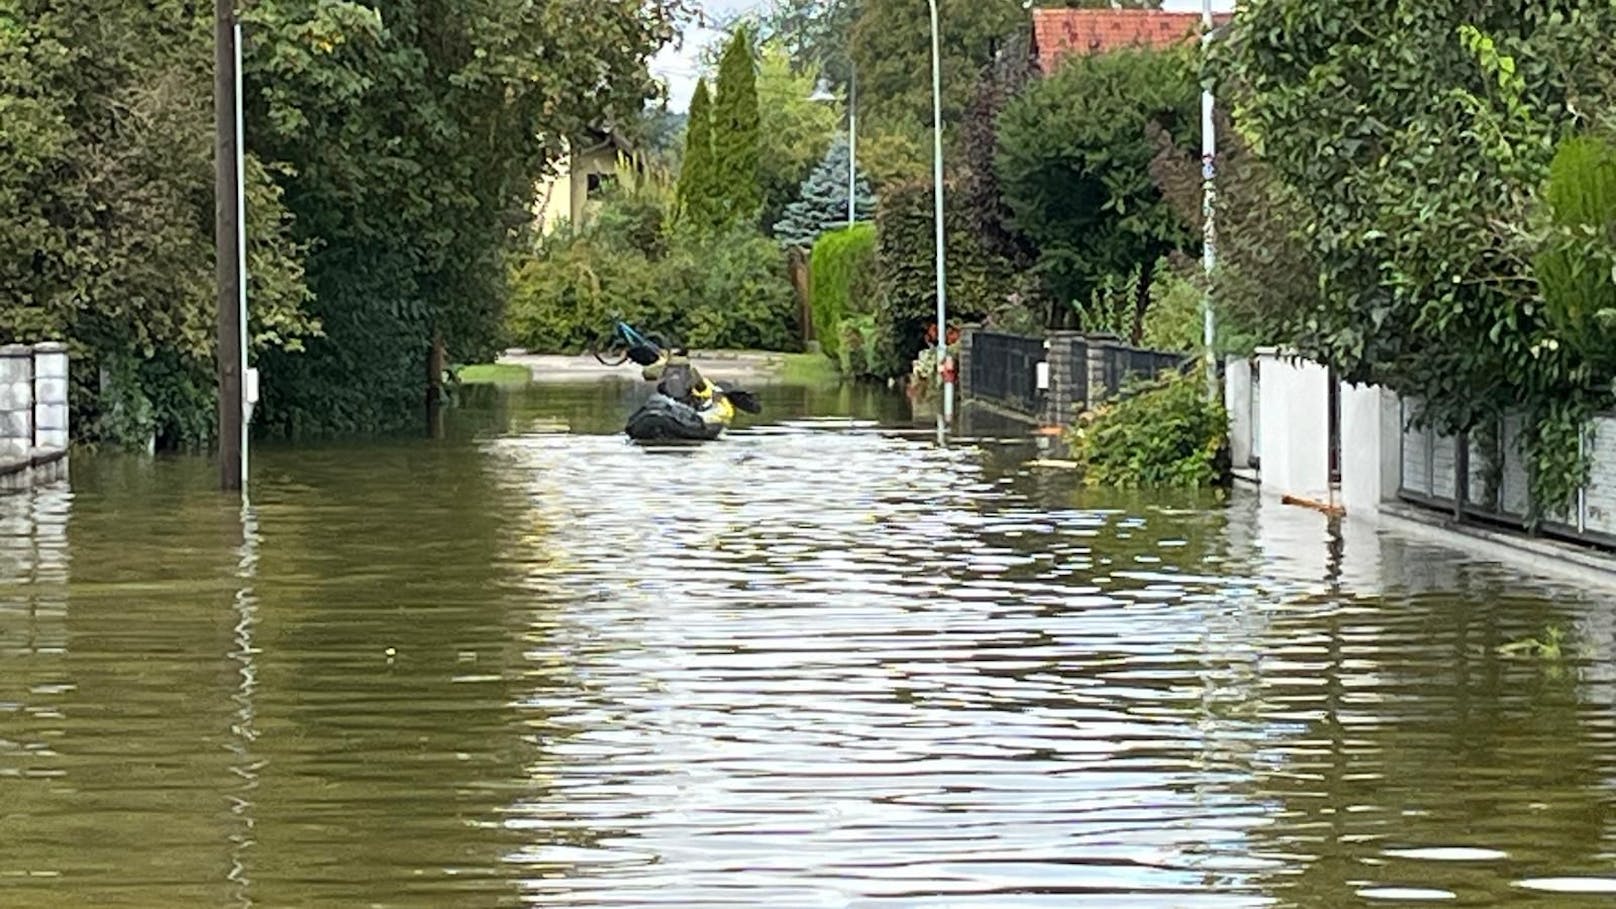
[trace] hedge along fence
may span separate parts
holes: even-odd
[[[879,292],[875,314],[875,349],[871,352],[873,373],[887,377],[907,375],[915,358],[926,345],[926,330],[935,324],[935,242],[932,186],[929,181],[916,181],[888,189],[882,195],[877,212]],[[952,183],[945,183],[945,241],[948,318],[953,324],[979,321],[1004,300],[1012,278],[1011,265],[984,248],[976,232],[971,229],[964,202]]]
[[[822,234],[814,244],[810,260],[810,304],[814,334],[826,355],[839,359],[843,321],[849,317],[867,314],[872,310],[877,286],[875,267],[877,238],[875,225],[867,223],[860,223]]]

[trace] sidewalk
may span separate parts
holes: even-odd
[[[535,382],[600,381],[620,380],[639,381],[641,369],[630,362],[618,367],[603,366],[591,355],[574,356],[533,354],[511,351],[498,358],[497,363],[524,366],[531,370]],[[699,351],[692,354],[691,361],[703,375],[720,382],[767,382],[777,378],[786,360],[783,354],[749,351]]]

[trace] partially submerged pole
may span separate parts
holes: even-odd
[[[241,250],[240,156],[238,86],[238,55],[233,0],[215,0],[215,116],[216,138],[215,161],[217,324],[216,350],[218,431],[221,489],[234,492],[243,488],[243,339],[245,328],[242,315],[243,257]]]

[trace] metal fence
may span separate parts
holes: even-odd
[[[1115,345],[1093,348],[1102,359],[1101,371],[1107,396],[1117,396],[1133,378],[1154,378],[1162,372],[1182,369],[1191,359],[1188,355]]]
[[[968,374],[964,378],[969,398],[992,402],[1029,416],[1063,423],[1076,416],[1077,412],[1123,392],[1133,378],[1152,378],[1167,370],[1180,370],[1193,360],[1192,355],[1137,348],[1117,343],[1111,336],[1085,336],[1061,331],[1046,338],[977,330],[970,333]],[[1045,364],[1044,387],[1040,387],[1040,366]]]
[[[1459,516],[1517,528],[1524,528],[1531,503],[1527,471],[1519,441],[1525,424],[1518,414],[1506,418],[1494,426],[1456,438],[1408,426],[1414,403],[1405,401],[1402,406],[1403,431],[1401,436],[1399,497],[1409,502],[1453,512]],[[1580,440],[1590,465],[1589,480],[1564,507],[1545,513],[1539,529],[1547,535],[1608,548],[1616,547],[1616,418],[1602,414],[1592,419]]]
[[[1043,339],[991,332],[976,332],[972,341],[969,382],[972,395],[997,402],[1030,414],[1038,412],[1041,407],[1041,394],[1037,386],[1037,365],[1045,360],[1046,352]]]

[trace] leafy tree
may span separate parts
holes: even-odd
[[[870,366],[874,374],[886,377],[904,375],[926,344],[927,332],[935,327],[936,288],[933,186],[926,180],[892,188],[882,195],[877,214],[879,293],[875,310],[875,345]],[[964,207],[955,186],[945,184],[945,253],[949,319],[957,324],[981,319],[996,310],[1013,290],[1007,263],[986,251],[968,226]]]
[[[763,199],[761,224],[773,225],[782,217],[788,204],[797,198],[800,186],[827,151],[842,122],[843,110],[841,105],[810,100],[818,81],[818,68],[812,65],[796,71],[782,45],[771,41],[762,46],[757,84],[760,101],[760,144],[759,176]]]
[[[931,72],[931,29],[927,5],[906,0],[864,0],[852,32],[852,59],[857,69],[860,116],[873,127],[886,130],[923,128],[929,131],[933,120]],[[1030,29],[1030,20],[1021,0],[940,0],[942,100],[944,124],[958,124],[970,99],[974,77],[1011,38]],[[930,139],[922,146],[928,150],[925,160],[929,160]]]
[[[278,432],[349,432],[416,428],[422,424],[425,365],[435,345],[462,363],[486,356],[497,344],[506,292],[504,260],[528,218],[536,180],[573,139],[601,126],[633,119],[654,89],[644,62],[672,33],[677,5],[655,0],[630,5],[517,0],[403,0],[381,10],[349,0],[262,0],[248,9],[248,82],[259,89],[249,108],[250,134],[272,159],[289,165],[283,182],[300,238],[315,244],[307,269],[326,334],[301,357],[275,357],[265,362],[264,424]]]
[[[1298,0],[1255,0],[1243,6],[1221,63],[1240,121],[1297,217],[1290,230],[1319,266],[1314,301],[1277,323],[1295,347],[1336,367],[1347,379],[1379,381],[1422,402],[1418,419],[1450,433],[1481,427],[1519,407],[1527,416],[1526,442],[1534,502],[1552,512],[1568,498],[1583,472],[1576,444],[1584,415],[1608,400],[1609,374],[1594,369],[1548,320],[1534,259],[1546,240],[1537,225],[1541,191],[1560,141],[1593,124],[1616,96],[1605,61],[1616,51],[1616,8],[1593,0],[1528,5],[1437,0],[1414,7],[1389,0],[1356,0],[1324,8]]]
[[[212,45],[211,9],[171,0],[142,4],[90,0],[70,6],[41,0],[16,0],[0,4],[0,210],[0,342],[67,339],[71,347],[73,424],[79,436],[121,446],[195,447],[213,437],[214,327]],[[252,349],[295,348],[318,329],[306,312],[302,246],[293,240],[282,196],[258,155],[248,155],[247,168]]]
[[[681,222],[699,227],[712,225],[717,219],[716,212],[719,206],[717,182],[713,159],[712,121],[708,88],[705,79],[700,79],[696,84],[689,109],[684,151],[678,185],[679,215]]]
[[[832,144],[824,159],[801,186],[798,200],[788,205],[783,219],[773,227],[776,237],[782,245],[803,249],[813,248],[818,237],[824,232],[847,226],[849,145],[845,137],[838,137]],[[874,214],[875,200],[869,189],[867,181],[860,172],[856,180],[854,206],[855,220],[867,220]]]
[[[1150,164],[1157,154],[1149,130],[1154,124],[1186,146],[1198,141],[1197,90],[1185,51],[1124,50],[1073,58],[1051,76],[1033,83],[1000,117],[996,171],[1015,226],[1039,248],[1038,267],[1054,298],[1051,325],[1083,324],[1082,305],[1104,281],[1139,269],[1134,335],[1138,334],[1148,302],[1155,261],[1171,251],[1195,245],[1195,239],[1151,179]]]
[[[1002,193],[995,165],[998,143],[1000,116],[1007,105],[1027,84],[1033,75],[1030,60],[1023,55],[1009,55],[983,68],[959,135],[959,160],[963,163],[960,186],[971,227],[985,248],[1022,268],[1033,262],[1035,252],[1029,240],[1011,225],[1011,213]]]
[[[1214,115],[1219,147],[1215,186],[1216,271],[1210,285],[1198,271],[1194,280],[1203,293],[1213,293],[1217,315],[1217,350],[1244,356],[1261,344],[1288,344],[1292,334],[1286,324],[1294,314],[1306,312],[1316,304],[1319,264],[1293,227],[1306,222],[1297,199],[1276,180],[1269,165],[1251,149],[1249,142],[1235,129],[1226,109],[1220,106]],[[1204,224],[1204,176],[1201,162],[1186,155],[1165,130],[1152,130],[1158,156],[1152,161],[1152,174],[1165,197],[1199,236]]]
[[[719,66],[716,97],[713,104],[713,169],[722,204],[719,214],[728,223],[754,220],[759,214],[763,200],[759,182],[760,142],[760,118],[755,63],[749,36],[743,27],[733,33]]]
[[[756,17],[755,26],[761,36],[782,46],[796,72],[816,72],[822,74],[833,88],[848,87],[850,70],[849,41],[859,10],[859,0],[780,0]]]

